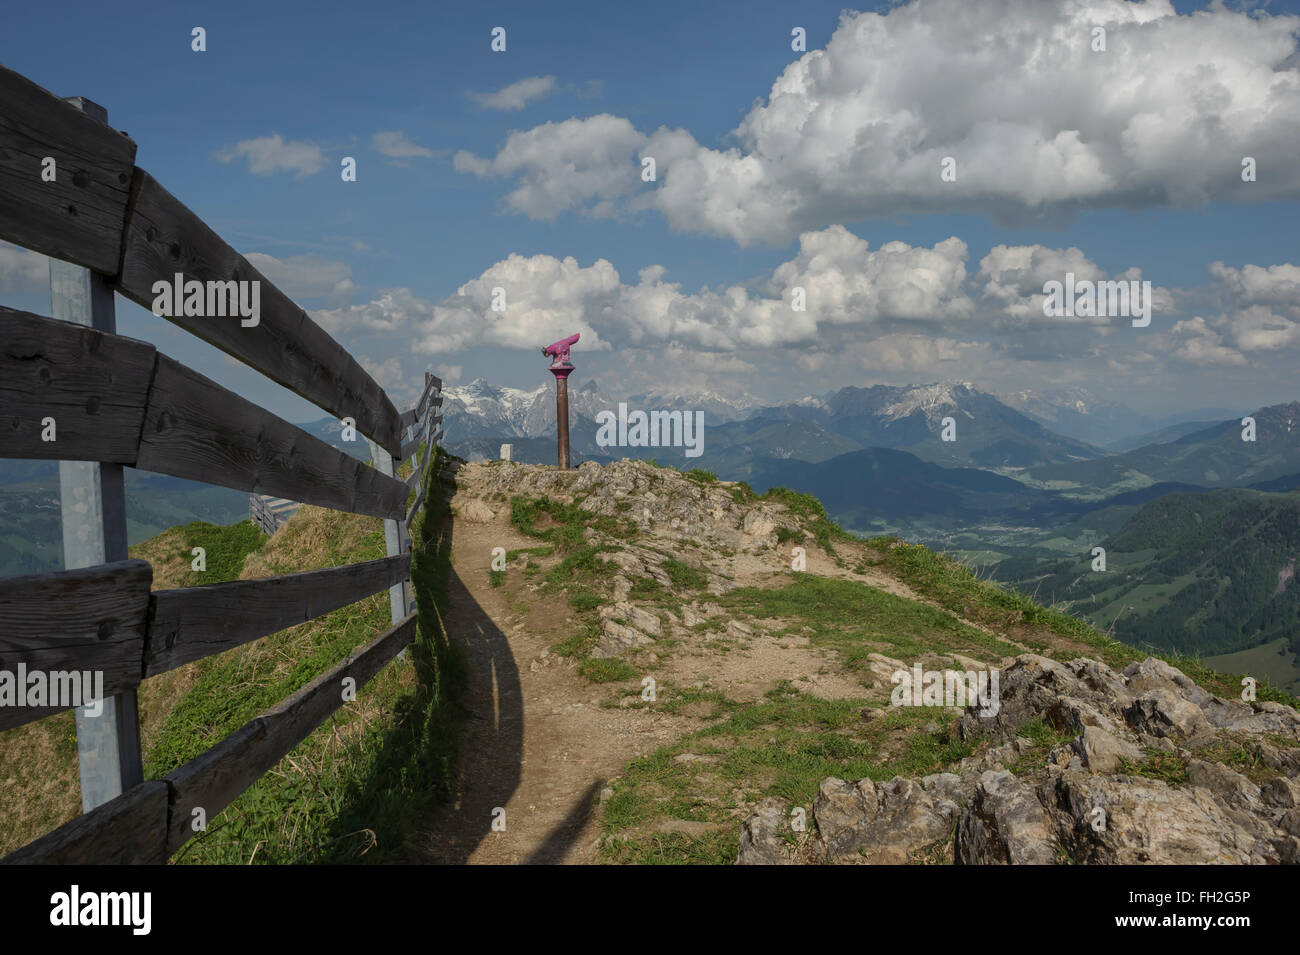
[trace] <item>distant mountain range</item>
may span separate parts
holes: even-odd
[[[949,381],[925,385],[852,387],[782,405],[754,406],[749,398],[727,402],[705,395],[609,397],[591,383],[570,393],[571,461],[650,458],[685,469],[702,467],[730,480],[746,480],[759,489],[779,483],[817,495],[846,526],[869,527],[887,521],[942,518],[967,523],[992,521],[1049,528],[1113,507],[1125,508],[1118,517],[1165,492],[1235,486],[1285,490],[1300,471],[1300,402],[1255,410],[1256,441],[1242,442],[1240,416],[1206,425],[1202,419],[1163,426],[1144,446],[1118,453],[1060,434],[969,382]],[[502,443],[513,443],[515,459],[545,464],[554,460],[554,386],[530,392],[496,388],[480,380],[464,388],[447,390],[443,405],[448,449],[471,459],[495,458]],[[703,455],[688,459],[681,447],[597,447],[595,415],[624,401],[632,408],[690,410],[707,396],[723,408],[715,418],[706,411]],[[1057,415],[1120,417],[1119,405],[1099,403],[1077,390],[1048,399],[1029,391],[1007,396],[1041,417],[1054,407]],[[955,441],[941,440],[945,418],[955,424]],[[1101,526],[1115,527],[1115,517],[1107,517]]]
[[[1026,390],[997,393],[999,400],[1059,434],[1079,440],[1113,452],[1129,450],[1147,444],[1170,440],[1217,422],[1240,415],[1234,409],[1216,408],[1200,408],[1183,411],[1175,415],[1154,415],[1138,412],[1122,404],[1102,398],[1082,388],[1073,387],[1045,392]]]
[[[538,438],[555,435],[555,386],[551,382],[531,391],[492,385],[481,377],[467,385],[444,388],[442,409],[448,445],[474,438]],[[571,431],[576,431],[578,422],[588,423],[594,436],[596,415],[600,410],[615,409],[620,400],[634,408],[674,410],[703,410],[710,424],[737,420],[761,405],[753,396],[726,397],[707,390],[641,394],[613,398],[602,392],[597,382],[588,381],[569,390]]]
[[[1300,473],[1300,401],[1258,409],[1251,414],[1255,422],[1255,440],[1244,441],[1241,417],[1220,422],[1163,443],[1153,444],[1088,462],[1052,463],[1032,468],[1027,476],[1037,485],[1095,498],[1151,483],[1175,481],[1210,487],[1245,486]]]
[[[784,428],[767,432],[767,441],[777,434],[785,442],[812,423],[859,449],[886,448],[906,450],[924,460],[947,465],[1015,470],[1039,464],[1090,460],[1105,454],[1100,449],[1053,432],[968,382],[951,381],[919,386],[843,387],[824,400],[811,400],[755,411],[745,422],[720,425],[709,432],[708,442],[725,447],[741,445],[747,454],[780,457],[798,456],[793,454],[768,454],[763,444],[745,439],[756,431],[784,421]],[[945,418],[953,421],[954,441],[942,440]]]
[[[945,382],[921,386],[844,388],[827,395],[776,406],[760,406],[750,396],[729,400],[710,392],[610,397],[592,383],[570,391],[570,439],[573,452],[602,461],[624,457],[657,458],[665,462],[708,468],[745,478],[756,460],[764,457],[816,461],[867,448],[902,448],[925,460],[953,466],[1018,469],[1040,464],[1091,460],[1105,454],[1100,448],[1057,434],[967,382]],[[494,387],[480,379],[465,387],[445,389],[443,410],[447,447],[457,454],[467,450],[470,457],[494,456],[501,442],[513,437],[537,438],[554,435],[554,387],[549,385],[530,392]],[[631,409],[704,410],[706,427],[703,459],[691,461],[678,449],[599,448],[595,442],[598,412],[616,409],[621,400]],[[955,423],[955,441],[941,441],[944,417]],[[464,443],[487,438],[471,447]]]

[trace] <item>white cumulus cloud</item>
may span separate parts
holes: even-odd
[[[495,92],[479,92],[471,91],[466,94],[472,101],[485,108],[506,111],[515,111],[523,109],[528,103],[543,98],[556,90],[558,81],[554,75],[548,75],[521,79]]]
[[[308,141],[286,141],[279,133],[269,136],[240,141],[234,146],[218,152],[215,156],[220,162],[227,164],[239,158],[246,158],[250,174],[262,176],[270,176],[280,172],[289,172],[300,178],[316,174],[324,167],[324,154],[320,147]]]
[[[580,206],[601,215],[613,212],[613,201],[627,195],[640,181],[640,167],[630,157],[646,139],[625,119],[604,114],[583,120],[573,119],[558,123],[548,123],[528,131],[512,133],[497,157],[489,160],[461,150],[453,158],[455,169],[482,177],[499,176],[516,179],[516,185],[506,198],[506,207],[534,218],[551,219],[564,210]]]
[[[789,64],[732,134],[737,145],[721,151],[699,143],[684,131],[638,132],[628,120],[606,114],[513,133],[494,158],[465,156],[458,169],[512,180],[507,207],[544,220],[566,210],[611,216],[621,209],[655,208],[679,231],[726,236],[740,243],[779,242],[835,222],[914,212],[983,212],[1011,222],[1099,207],[1186,204],[1211,199],[1262,200],[1300,196],[1300,73],[1293,67],[1300,17],[1242,13],[1219,6],[1181,16],[1167,0],[930,0],[892,7],[883,14],[845,12],[825,49],[811,51]],[[1248,155],[1269,171],[1255,182],[1241,182],[1241,159]],[[639,158],[646,153],[657,160],[657,183],[641,183]],[[941,163],[955,159],[956,181],[940,181]],[[1091,48],[1096,27],[1106,30],[1106,51]]]
[[[413,338],[415,351],[437,354],[453,353],[478,344],[531,350],[574,331],[582,332],[584,348],[604,350],[614,345],[673,344],[716,352],[818,345],[826,336],[846,334],[861,340],[903,327],[941,327],[945,321],[963,321],[974,313],[974,304],[965,291],[967,246],[954,236],[926,249],[892,241],[877,249],[840,226],[801,236],[799,252],[755,286],[739,285],[688,291],[669,279],[663,266],[642,268],[635,283],[625,283],[610,261],[599,259],[586,267],[572,257],[509,255],[436,304],[413,295],[408,288],[388,290],[370,303],[312,313],[329,331],[401,330]],[[795,310],[795,291],[802,288],[806,307]],[[504,312],[491,307],[503,295]]]
[[[330,260],[315,254],[278,258],[265,253],[254,252],[246,255],[247,260],[283,292],[292,298],[323,298],[344,299],[353,293],[357,287],[352,279],[351,268],[344,263]]]
[[[374,150],[387,157],[396,159],[415,158],[435,158],[435,152],[414,142],[402,131],[381,131],[373,135],[371,145]]]
[[[1044,286],[1049,282],[1066,283],[1068,274],[1073,274],[1075,283],[1109,281],[1141,281],[1141,268],[1132,267],[1113,276],[1109,275],[1077,247],[1053,248],[1040,245],[1010,246],[998,244],[982,259],[976,281],[981,284],[981,294],[987,301],[998,304],[1008,317],[1033,322],[1043,320]],[[1175,311],[1175,300],[1170,290],[1153,285],[1151,289],[1151,311],[1153,315],[1167,316]],[[1094,317],[1071,316],[1068,321],[1073,324],[1109,325],[1115,321],[1115,316],[1099,315]]]

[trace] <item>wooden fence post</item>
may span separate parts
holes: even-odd
[[[129,559],[122,465],[79,461],[60,461],[60,491],[65,569],[73,569]],[[83,813],[105,803],[143,781],[136,692],[133,688],[105,700],[100,717],[87,716],[84,707],[75,710],[80,779]],[[100,274],[50,257],[51,316],[115,334],[114,287]],[[67,99],[80,110],[107,125],[106,109],[81,97]]]
[[[393,625],[397,624],[407,616],[405,590],[403,583],[396,583],[389,588],[391,618]],[[393,519],[384,519],[384,526],[386,550],[386,556],[395,556],[402,553],[399,529],[402,523]],[[393,458],[387,450],[375,442],[368,439],[370,446],[374,467],[381,473],[391,477],[394,473]]]

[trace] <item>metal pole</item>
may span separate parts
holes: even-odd
[[[61,460],[59,470],[64,559],[66,570],[128,559],[128,545],[122,465]],[[105,700],[101,716],[87,716],[84,708],[76,708],[75,713],[82,807],[85,812],[112,799],[143,781],[136,690],[131,689]],[[49,259],[52,317],[81,324],[109,334],[116,331],[113,289],[104,276],[53,258]],[[87,114],[107,125],[107,112],[103,107],[81,97],[66,100]]]
[[[556,376],[557,388],[556,396],[557,418],[558,458],[558,469],[569,470],[569,421],[567,387],[567,376]]]

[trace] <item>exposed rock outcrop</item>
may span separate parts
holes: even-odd
[[[1249,704],[1213,696],[1171,665],[1152,657],[1118,672],[1092,659],[1063,662],[1024,653],[1002,672],[1000,706],[995,716],[968,707],[957,726],[964,741],[993,743],[949,773],[935,774],[919,782],[825,779],[813,806],[818,851],[804,854],[803,861],[890,863],[909,861],[951,838],[947,856],[957,864],[1294,864],[1300,860],[1300,713],[1272,701]],[[1019,728],[1038,722],[1068,742],[1042,752],[1043,747],[1016,735]],[[741,854],[740,862],[765,861],[752,852]]]
[[[458,515],[471,523],[493,519],[493,501],[542,496],[576,506],[591,515],[631,522],[638,533],[617,538],[587,528],[586,542],[606,546],[595,555],[610,568],[615,603],[601,608],[600,635],[591,655],[602,658],[624,657],[667,636],[682,637],[693,628],[709,622],[721,609],[706,598],[721,595],[737,586],[722,568],[689,553],[730,554],[769,551],[778,544],[778,531],[803,541],[808,536],[799,519],[778,502],[760,502],[736,483],[692,480],[680,472],[657,468],[647,462],[623,460],[605,465],[587,462],[568,472],[508,462],[465,465],[476,496],[458,504]],[[631,599],[637,583],[648,583],[690,599],[682,605],[680,619],[664,620],[641,609]],[[674,564],[689,567],[699,583],[686,594],[670,569]],[[753,637],[753,629],[738,621],[719,626],[733,639]]]

